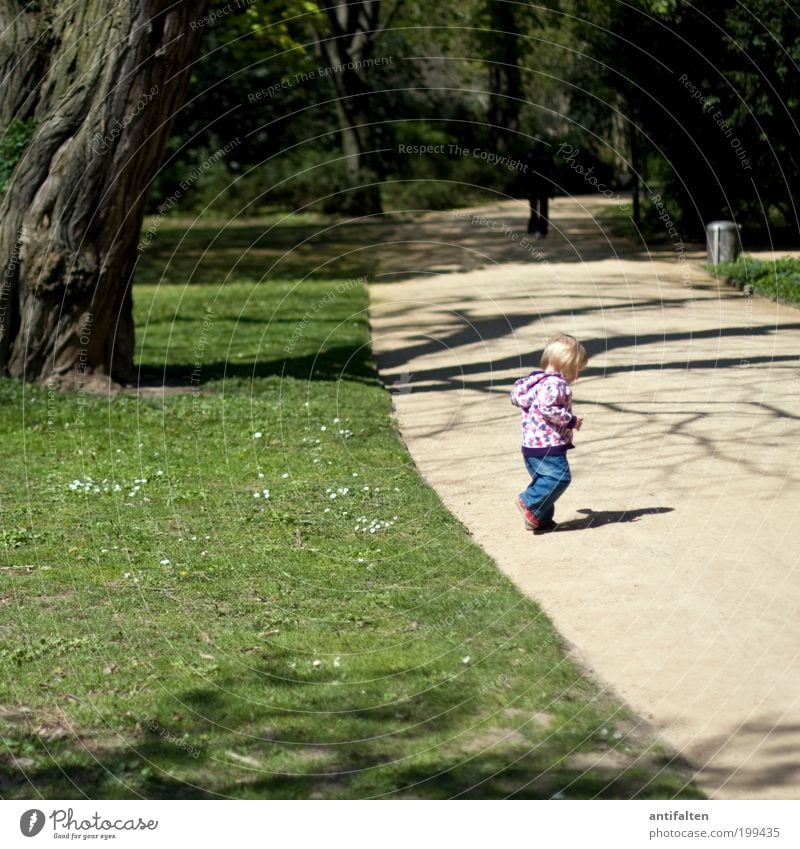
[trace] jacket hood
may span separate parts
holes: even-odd
[[[549,373],[539,369],[533,371],[526,377],[521,379],[520,382],[522,390],[527,392],[543,379],[554,374],[555,373]]]

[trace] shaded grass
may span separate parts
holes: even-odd
[[[144,224],[136,279],[141,284],[159,284],[179,280],[193,285],[204,284],[218,286],[232,281],[254,283],[261,281],[310,280],[326,281],[361,277],[372,273],[379,259],[378,248],[382,234],[390,228],[395,220],[394,216],[375,216],[354,221],[331,219],[314,220],[312,216],[297,214],[255,221],[220,223],[215,226],[202,221],[177,227],[170,219],[148,218]]]
[[[683,770],[641,733],[619,704],[599,691],[569,660],[538,605],[520,595],[476,546],[416,473],[392,423],[391,405],[370,361],[364,285],[352,279],[260,282],[247,277],[230,283],[138,285],[135,298],[142,373],[169,377],[170,391],[110,397],[63,396],[8,380],[0,383],[2,442],[0,600],[0,795],[6,798],[395,797],[699,797]],[[145,278],[155,276],[159,253],[154,250]]]

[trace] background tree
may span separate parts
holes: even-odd
[[[489,100],[487,119],[490,127],[496,131],[497,147],[503,151],[516,146],[515,134],[520,128],[519,117],[524,97],[521,71],[519,67],[520,55],[524,48],[515,15],[531,14],[529,10],[516,9],[512,3],[485,0],[482,19],[486,21],[486,29],[482,34],[483,48],[488,66]]]
[[[207,0],[176,4],[168,0],[120,0],[112,4],[58,0],[23,5],[13,0],[0,0],[0,68],[4,74],[0,94],[1,134],[14,122],[28,122],[34,129],[0,204],[0,253],[4,268],[0,298],[0,369],[12,376],[79,385],[87,380],[128,379],[133,367],[133,328],[130,287],[147,188],[159,165],[173,116],[183,103],[202,32],[199,22],[209,9]]]
[[[624,137],[640,141],[641,166],[649,194],[659,193],[667,198],[673,217],[681,219],[685,234],[701,238],[707,221],[724,216],[742,222],[753,237],[776,226],[798,232],[798,219],[794,199],[800,187],[799,174],[797,110],[800,88],[800,19],[780,0],[763,0],[745,5],[729,0],[708,7],[664,0],[637,0],[623,4],[575,3],[575,37],[584,58],[573,80],[584,90],[570,101],[573,115],[599,137],[611,140],[611,123],[619,118],[629,127]],[[586,135],[587,147],[598,146]],[[622,152],[630,160],[630,147]]]
[[[308,18],[319,13],[315,4],[304,1],[266,0],[236,7],[224,2],[212,6],[210,23],[204,27],[202,53],[194,64],[189,95],[173,128],[164,159],[148,203],[148,211],[155,212],[165,199],[174,195],[183,181],[227,145],[236,141],[235,150],[203,169],[203,179],[180,191],[182,208],[201,210],[208,204],[233,210],[256,205],[303,204],[308,198],[303,190],[295,191],[298,182],[285,179],[304,170],[294,150],[308,136],[316,137],[318,157],[337,150],[337,138],[327,139],[326,132],[335,134],[336,116],[333,104],[320,105],[319,84],[303,84],[317,68]],[[314,178],[320,182],[318,169]]]
[[[375,58],[376,47],[383,32],[390,26],[403,0],[395,0],[382,22],[381,13],[381,0],[360,0],[344,3],[333,0],[321,0],[318,5],[325,16],[327,28],[318,30],[317,38],[318,48],[327,67],[337,69],[331,76],[336,92],[336,106],[340,128],[348,195],[346,209],[355,214],[369,214],[381,211],[380,191],[375,181],[382,169],[369,166],[370,154],[375,159],[374,103],[376,99],[372,88],[368,81],[368,69]]]

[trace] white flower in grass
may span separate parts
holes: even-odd
[[[253,438],[256,439],[261,439],[262,437],[262,433],[263,432],[257,431],[253,434]]]
[[[160,561],[160,565],[164,566],[166,565],[170,565],[170,561],[171,562],[168,558],[164,558]]]
[[[263,479],[265,476],[263,472],[258,472],[258,475],[257,475],[259,479]]]
[[[336,657],[333,662],[333,666],[337,668],[340,667],[340,657]]]
[[[287,472],[286,472],[282,474],[282,478],[286,479],[287,478],[289,477],[289,473]]]
[[[358,520],[354,530],[358,532],[367,532],[374,535],[378,531],[392,527],[397,517],[392,520],[384,520],[372,519],[370,522],[367,517],[361,516]]]
[[[466,656],[462,658],[462,663],[465,665],[469,664],[470,660],[470,656]]]
[[[321,666],[321,660],[316,659],[312,662],[312,666],[314,667],[318,667]]]

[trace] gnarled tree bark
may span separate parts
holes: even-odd
[[[130,380],[133,369],[133,330],[131,284],[146,191],[159,166],[173,117],[183,104],[203,28],[189,26],[208,12],[209,0],[188,3],[169,0],[80,0],[54,0],[26,6],[11,0],[0,0],[0,134],[11,119],[35,119],[35,131],[0,205],[0,370],[9,375],[67,386]]]

